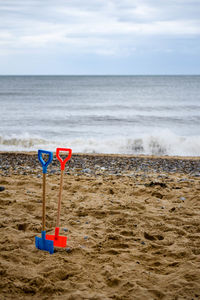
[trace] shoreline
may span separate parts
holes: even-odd
[[[80,156],[84,156],[87,155],[92,157],[93,156],[99,156],[118,157],[122,157],[135,158],[139,157],[144,158],[152,158],[172,159],[170,158],[177,159],[182,159],[186,160],[188,159],[192,159],[197,160],[195,159],[200,159],[200,156],[188,156],[170,155],[160,155],[142,154],[130,154],[112,153],[92,153],[76,152],[72,152],[72,155]],[[37,151],[16,151],[12,150],[14,151],[0,151],[0,155],[3,154],[14,154],[19,155],[17,154],[33,155],[37,155]],[[54,150],[53,153],[55,157],[56,152]]]
[[[66,165],[66,172],[69,174],[79,174],[77,175],[86,174],[91,176],[94,175],[125,175],[129,176],[135,173],[178,173],[187,174],[193,176],[200,176],[200,157],[188,157],[166,156],[129,155],[111,154],[95,154],[73,153],[71,158]],[[0,152],[0,170],[4,175],[13,174],[38,174],[41,170],[41,166],[38,160],[37,152]],[[52,162],[47,169],[50,174],[59,174],[60,166],[55,154]]]

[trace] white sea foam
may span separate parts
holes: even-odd
[[[169,130],[162,130],[162,131],[149,134],[144,134],[140,136],[126,137],[121,137],[110,139],[103,139],[91,138],[87,139],[81,138],[72,138],[64,140],[54,139],[48,140],[38,136],[31,136],[27,133],[23,135],[0,136],[0,151],[36,151],[39,149],[43,149],[55,151],[56,147],[71,147],[75,153],[107,153],[114,154],[118,153],[123,154],[135,154],[158,155],[168,155],[191,156],[200,156],[200,137],[196,136],[184,137],[176,135]]]

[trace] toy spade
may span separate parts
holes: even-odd
[[[55,230],[55,235],[46,235],[46,238],[49,240],[53,240],[54,242],[54,246],[57,247],[66,247],[67,243],[67,237],[63,236],[59,236],[59,228],[60,220],[61,202],[62,198],[63,180],[63,176],[66,162],[70,159],[72,154],[72,150],[71,149],[63,148],[57,148],[56,151],[56,156],[59,161],[60,161],[61,165],[61,169],[60,186],[58,204],[58,208],[56,225]],[[67,151],[68,153],[68,155],[63,161],[59,154],[60,151]]]
[[[47,251],[51,254],[55,253],[54,252],[54,248],[53,241],[47,239],[45,228],[46,216],[46,179],[47,167],[51,162],[53,158],[53,153],[49,151],[43,150],[38,150],[38,158],[43,168],[43,196],[42,215],[42,228],[41,237],[35,237],[35,247],[41,250]],[[46,154],[49,156],[47,161],[45,162],[42,157],[42,154]]]

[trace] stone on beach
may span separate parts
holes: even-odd
[[[0,186],[0,192],[5,190],[5,187],[4,186]]]

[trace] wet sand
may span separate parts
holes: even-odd
[[[65,170],[60,225],[60,233],[68,237],[67,248],[56,248],[53,254],[35,249],[34,236],[40,236],[41,230],[42,195],[42,170],[35,153],[0,153],[0,185],[5,188],[0,194],[0,277],[0,299],[142,299],[200,299],[200,158],[194,158],[105,155],[91,155],[75,154]],[[58,163],[55,159],[48,170],[47,179],[46,231],[53,234],[56,220],[60,175]]]

